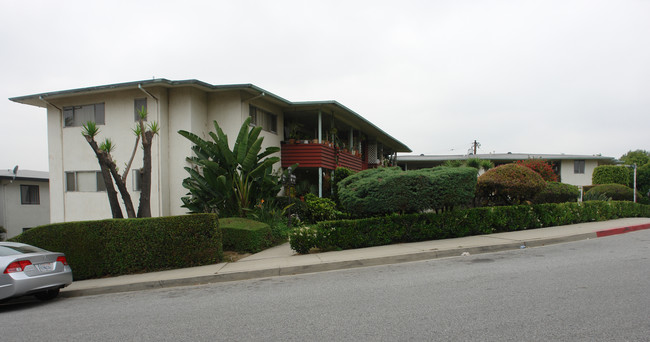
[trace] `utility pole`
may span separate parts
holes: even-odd
[[[475,155],[477,154],[477,150],[480,146],[480,143],[475,140],[474,141],[472,144],[473,152],[474,156]]]

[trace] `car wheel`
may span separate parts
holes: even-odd
[[[37,299],[45,301],[46,300],[51,300],[57,297],[59,293],[60,289],[55,289],[53,290],[49,290],[42,292],[40,292],[33,295],[37,298]]]

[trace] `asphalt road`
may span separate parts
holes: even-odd
[[[27,299],[0,304],[1,341],[121,341],[336,341],[340,340],[357,341],[433,340],[452,341],[650,341],[650,229],[616,236],[521,250],[384,266],[189,287],[60,299],[47,303]]]

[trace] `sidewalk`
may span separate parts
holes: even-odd
[[[269,249],[234,262],[141,274],[77,281],[61,291],[61,297],[71,297],[192,285],[317,272],[406,262],[457,256],[465,253],[476,254],[540,246],[607,236],[643,229],[650,229],[650,218],[626,218],[614,220],[588,223],[468,237],[391,245],[304,255],[297,255],[290,248],[288,243]]]

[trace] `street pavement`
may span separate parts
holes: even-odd
[[[382,265],[493,252],[532,247],[610,236],[650,228],[650,218],[624,218],[615,220],[570,225],[450,239],[398,244],[348,250],[298,255],[286,243],[236,261],[196,267],[114,277],[76,281],[61,291],[61,297],[71,297],[192,285],[328,271],[358,267]]]

